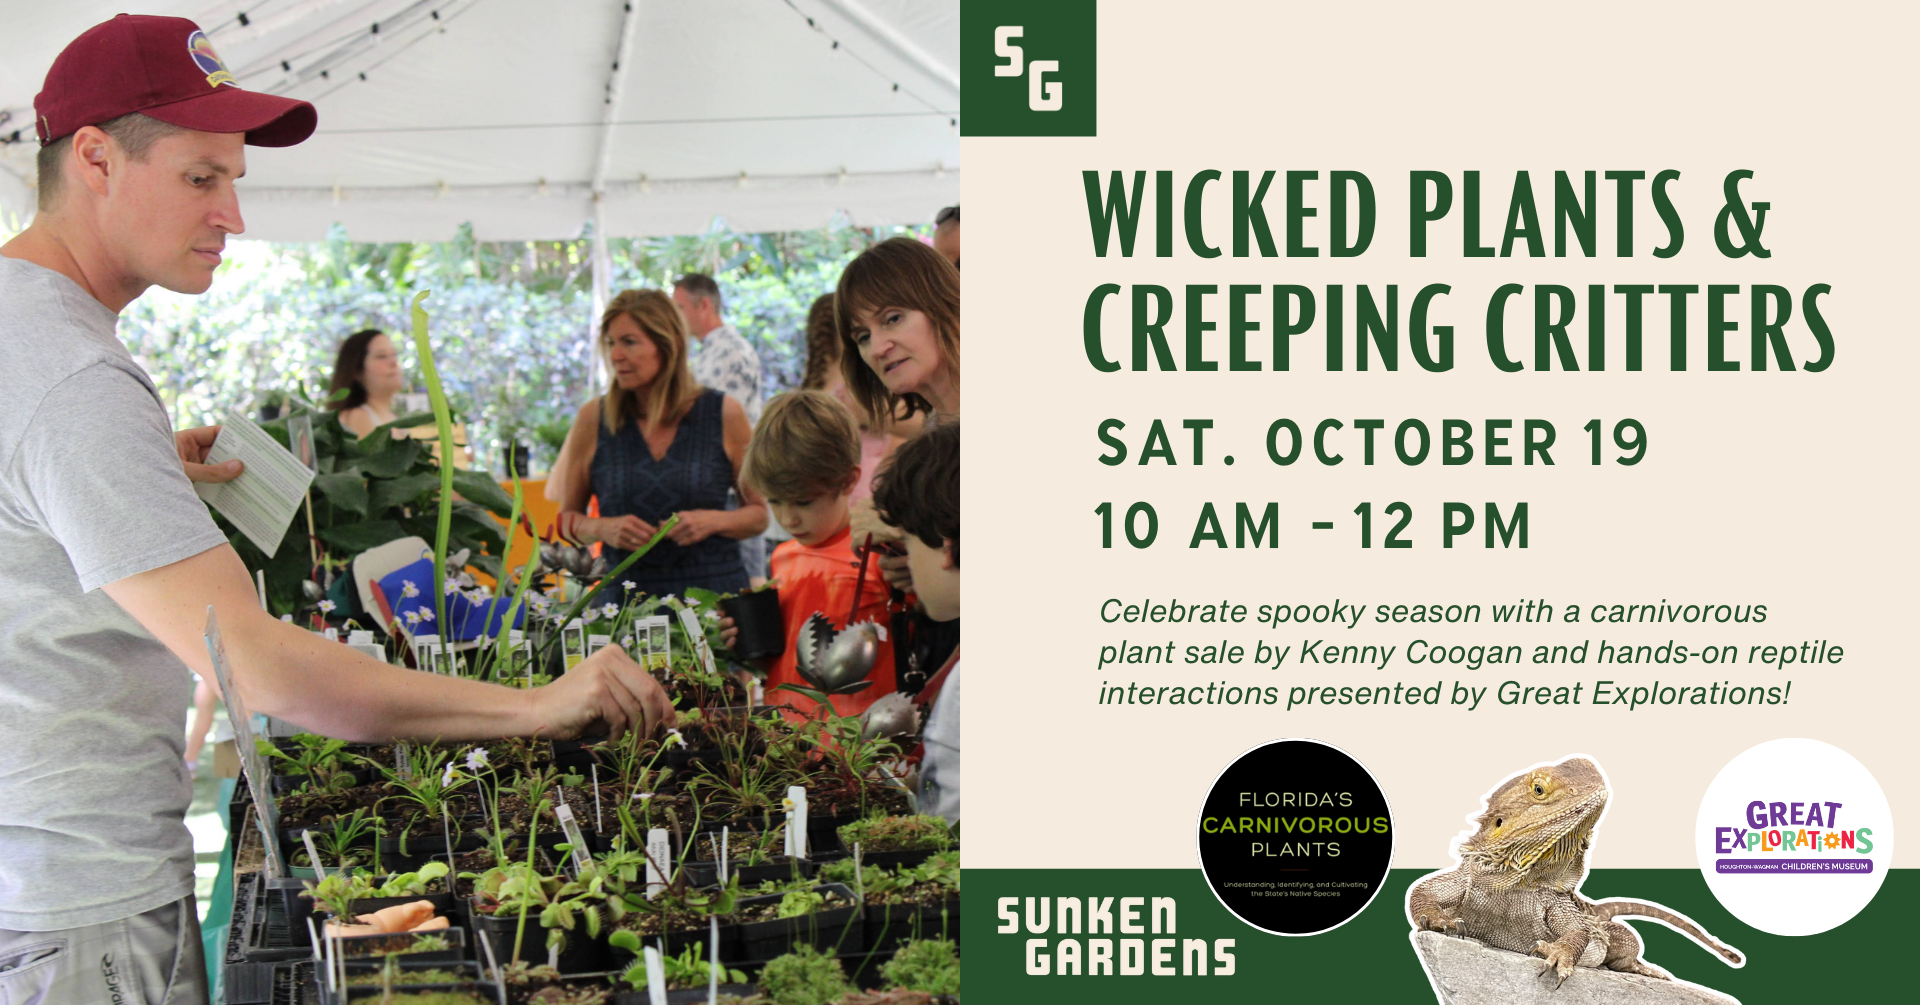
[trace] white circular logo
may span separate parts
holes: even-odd
[[[1875,897],[1893,860],[1894,824],[1885,794],[1866,767],[1839,748],[1815,739],[1777,739],[1746,750],[1724,767],[1703,796],[1696,825],[1696,855],[1708,887],[1727,910],[1748,925],[1773,935],[1812,935],[1837,927],[1852,918]]]

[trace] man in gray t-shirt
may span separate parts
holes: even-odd
[[[208,289],[227,236],[243,229],[233,181],[245,171],[245,144],[292,146],[312,133],[316,113],[307,103],[239,89],[199,28],[185,19],[121,15],[86,32],[57,57],[36,104],[40,210],[28,229],[0,248],[0,339],[9,356],[0,373],[0,655],[0,933],[0,1002],[205,1001],[206,987],[192,896],[192,844],[183,819],[191,791],[182,763],[181,714],[189,697],[188,669],[212,677],[203,631],[211,608],[219,619],[234,679],[249,707],[342,739],[552,737],[653,728],[672,713],[663,691],[616,647],[607,647],[551,685],[529,692],[387,666],[262,612],[246,570],[188,484],[246,475],[203,466],[215,429],[173,431],[153,385],[114,335],[118,312],[152,285],[192,294]]]

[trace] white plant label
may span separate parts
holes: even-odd
[[[648,983],[647,987],[650,1005],[667,1005],[667,992],[661,951],[654,946],[644,946],[644,957]]]
[[[590,858],[584,837],[571,810],[557,789],[553,795],[555,806],[554,812],[560,823],[564,834],[572,848],[570,853],[576,876],[590,866]]]
[[[610,635],[595,634],[589,636],[586,653],[589,657],[612,644],[612,639]]]
[[[278,852],[277,804],[272,797],[267,769],[256,747],[252,718],[235,688],[213,607],[209,604],[204,636],[222,696],[228,708],[229,719],[235,734],[235,742],[253,799],[256,821],[261,829],[267,876],[277,878],[288,875]]]
[[[785,841],[785,854],[791,858],[807,859],[807,805],[806,788],[797,785],[788,787],[787,798],[793,808],[787,814]]]
[[[645,619],[645,629],[648,635],[650,661],[646,669],[671,670],[671,647],[669,629],[670,622],[666,615],[655,615]]]
[[[672,860],[668,832],[665,828],[653,828],[648,831],[646,843],[647,871],[647,898],[652,899],[666,887],[666,875],[664,870]]]
[[[410,749],[408,744],[404,742],[398,742],[393,745],[397,772],[401,780],[410,780],[413,776],[410,758]]]
[[[326,877],[326,872],[309,829],[302,832],[302,840],[307,852],[317,880],[325,881]]]
[[[579,618],[568,622],[562,631],[563,659],[565,669],[570,669],[586,658],[587,637],[584,624]]]
[[[596,831],[604,830],[601,799],[597,773],[597,762],[590,765],[592,787],[594,799],[596,826]]]
[[[717,991],[721,970],[719,937],[717,917],[710,915],[709,980],[709,1005],[717,1005]]]
[[[730,865],[730,850],[729,846],[730,828],[724,825],[720,835],[717,860],[717,878],[723,887],[727,882]]]
[[[339,642],[338,630],[333,627],[328,627],[324,630],[323,635],[328,642]]]
[[[682,608],[678,613],[682,624],[695,650],[701,659],[705,672],[711,675],[717,674],[716,663],[698,616],[692,609]]]

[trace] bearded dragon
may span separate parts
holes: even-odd
[[[1463,935],[1502,949],[1545,957],[1540,973],[1556,972],[1556,988],[1581,965],[1671,980],[1669,973],[1640,959],[1641,943],[1633,929],[1612,919],[1636,915],[1662,921],[1738,966],[1744,961],[1739,952],[1719,942],[1689,919],[1654,904],[1629,899],[1587,900],[1577,890],[1586,875],[1586,854],[1609,797],[1606,779],[1596,764],[1584,757],[1571,757],[1557,764],[1535,766],[1503,782],[1485,797],[1484,812],[1468,818],[1478,828],[1463,834],[1457,846],[1458,867],[1424,877],[1409,890],[1408,911],[1415,929]]]

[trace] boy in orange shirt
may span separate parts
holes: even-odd
[[[742,480],[766,498],[774,519],[793,537],[775,548],[770,569],[778,585],[787,641],[786,651],[768,667],[767,689],[786,683],[809,686],[796,669],[801,630],[811,614],[822,613],[836,629],[846,629],[862,567],[849,527],[850,496],[860,477],[861,447],[856,419],[842,402],[825,392],[803,390],[784,393],[767,405],[755,429],[741,471]],[[873,685],[855,693],[831,697],[833,707],[840,715],[856,715],[896,688],[891,642],[881,642],[872,672],[866,677]],[[853,620],[887,625],[888,588],[877,561],[869,563]],[[813,701],[789,691],[767,698],[772,704],[789,701],[805,713],[818,707]]]

